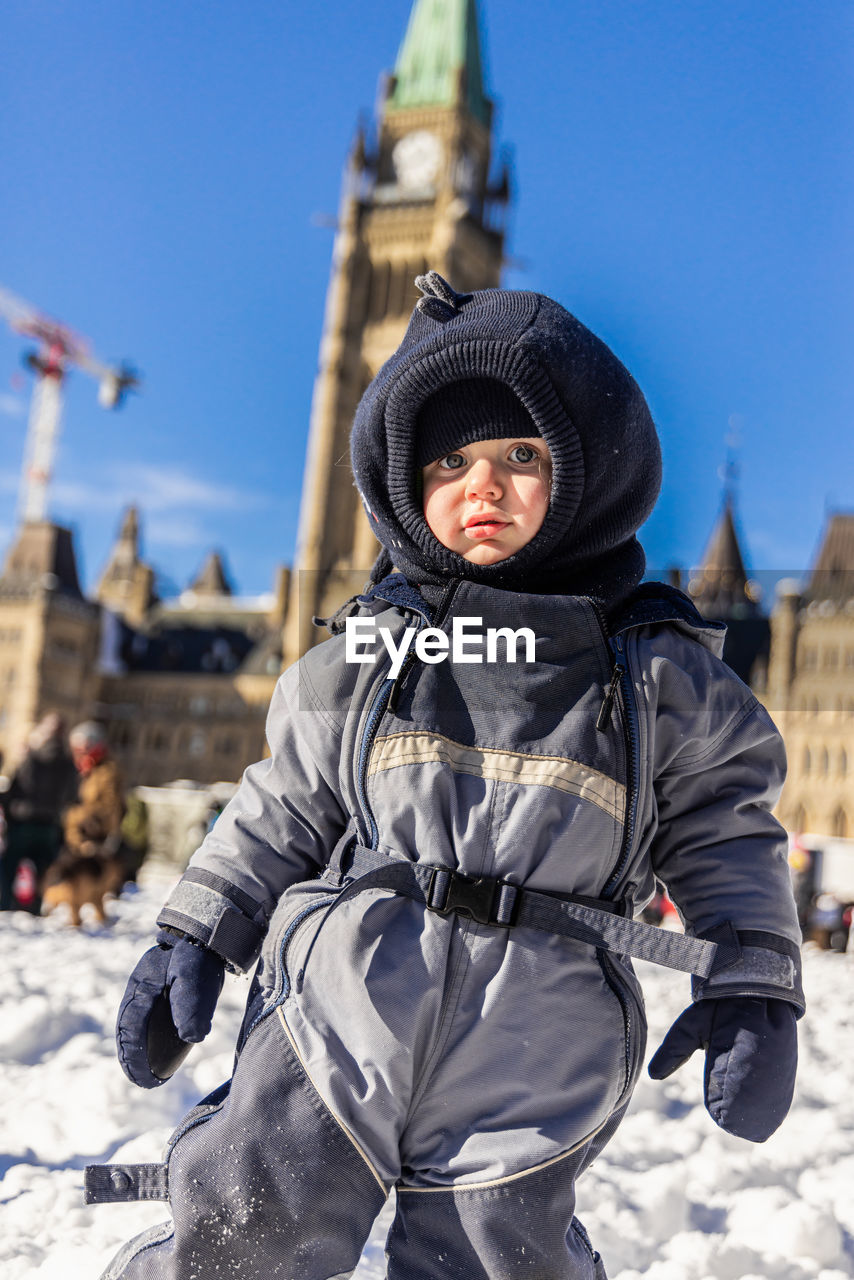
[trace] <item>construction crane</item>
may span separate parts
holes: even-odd
[[[77,366],[99,381],[98,401],[106,409],[119,408],[129,391],[139,388],[139,380],[135,371],[126,362],[114,367],[104,364],[92,354],[88,342],[65,325],[43,314],[36,308],[0,286],[0,313],[14,331],[38,341],[39,347],[26,353],[24,363],[34,372],[35,380],[29,415],[19,498],[19,518],[26,522],[44,521],[47,513],[47,495],[61,420],[64,381],[70,366]]]

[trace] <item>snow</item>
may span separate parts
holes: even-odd
[[[164,1204],[84,1206],[81,1174],[86,1163],[159,1160],[168,1134],[191,1106],[230,1074],[233,1044],[247,987],[246,979],[228,977],[212,1034],[167,1086],[149,1093],[130,1085],[115,1062],[113,1020],[127,975],[151,939],[154,916],[170,884],[157,878],[111,905],[112,923],[102,928],[90,917],[75,931],[58,914],[42,920],[16,912],[0,915],[0,1274],[7,1280],[95,1280],[124,1241],[167,1216]],[[804,958],[809,1014],[801,1026],[801,1068],[794,1108],[781,1130],[763,1145],[749,1144],[719,1131],[703,1109],[701,1057],[661,1084],[642,1075],[629,1114],[609,1147],[578,1185],[578,1212],[606,1263],[610,1280],[845,1280],[854,1273],[854,958],[806,948]],[[688,997],[688,980],[682,975],[638,963],[648,1005],[651,1052]],[[384,1275],[382,1242],[393,1208],[389,1205],[378,1220],[354,1280],[377,1280]]]

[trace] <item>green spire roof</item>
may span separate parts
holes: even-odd
[[[476,0],[415,0],[404,39],[400,49],[394,71],[396,84],[386,104],[386,110],[435,105],[450,106],[456,101],[459,72],[465,71],[464,100],[471,114],[489,127],[490,109],[483,84]]]

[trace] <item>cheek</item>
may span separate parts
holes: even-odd
[[[546,482],[539,476],[525,477],[525,483],[519,487],[519,496],[530,524],[540,528],[548,509],[550,497],[550,484]]]
[[[449,513],[453,504],[450,486],[444,485],[431,486],[428,483],[425,487],[423,502],[423,511],[426,523],[433,533],[438,536],[443,532],[449,517]]]

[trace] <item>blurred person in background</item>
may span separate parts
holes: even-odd
[[[120,842],[118,853],[122,868],[124,882],[136,882],[138,873],[149,851],[150,843],[150,828],[148,807],[136,791],[131,790],[125,797],[125,810],[120,829]]]
[[[6,825],[5,848],[0,859],[0,910],[23,909],[39,915],[41,908],[41,884],[45,873],[58,856],[62,841],[64,811],[73,803],[77,793],[77,774],[65,742],[65,728],[61,717],[55,712],[47,713],[30,734],[26,754],[11,779],[10,785],[0,798]],[[30,886],[28,894],[16,890],[16,881]],[[20,875],[26,863],[33,864],[30,877]]]
[[[122,823],[125,815],[124,785],[119,766],[110,756],[105,727],[94,721],[86,721],[74,727],[68,737],[74,765],[79,776],[78,802],[65,813],[64,839],[67,852],[72,855],[89,855],[99,853],[117,853],[120,844]]]

